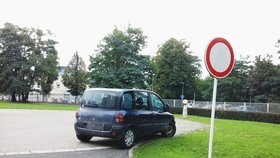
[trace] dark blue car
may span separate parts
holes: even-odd
[[[151,91],[131,89],[118,89],[96,88],[85,90],[83,97],[81,107],[76,113],[75,129],[77,138],[81,141],[86,142],[90,140],[93,136],[106,137],[112,138],[118,141],[123,148],[129,148],[133,146],[136,137],[142,135],[151,135],[159,133],[166,137],[170,137],[174,136],[176,129],[174,117],[171,113],[168,112],[168,107],[157,94]]]

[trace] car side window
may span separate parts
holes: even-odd
[[[153,110],[156,111],[160,111],[160,112],[164,111],[164,104],[160,98],[156,95],[155,94],[151,94],[151,98]]]
[[[139,109],[146,110],[150,110],[149,106],[148,105],[148,93],[146,92],[136,91],[135,94],[135,105],[136,107],[134,108]]]
[[[133,109],[133,96],[132,92],[127,92],[123,94],[123,98],[121,99],[123,99],[122,104],[123,108],[126,109]]]

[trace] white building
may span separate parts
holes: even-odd
[[[74,103],[75,99],[75,97],[71,95],[68,91],[69,89],[63,85],[63,81],[62,77],[64,73],[66,67],[64,66],[59,66],[58,68],[59,72],[58,79],[52,83],[52,90],[48,96],[47,94],[47,98],[44,99],[46,103],[47,102],[66,103]],[[29,101],[41,102],[42,101],[42,97],[40,93],[38,92],[32,92],[29,96]],[[33,88],[38,90],[39,91],[41,90],[41,86],[36,84],[35,84]]]

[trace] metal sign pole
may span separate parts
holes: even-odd
[[[230,44],[226,39],[222,38],[216,38],[211,41],[207,47],[205,54],[205,62],[207,70],[214,76],[213,97],[212,102],[211,119],[210,132],[208,154],[208,158],[212,158],[212,149],[213,139],[214,127],[215,109],[216,103],[217,83],[217,78],[224,78],[228,75],[229,75],[233,68],[234,64],[234,53],[232,48]]]
[[[213,94],[212,103],[211,118],[210,132],[209,143],[208,158],[212,158],[212,147],[213,141],[214,125],[215,111],[216,101],[217,85],[217,78],[214,78]]]

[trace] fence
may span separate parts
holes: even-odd
[[[220,110],[235,111],[242,111],[259,112],[276,113],[280,113],[280,103],[259,103],[239,102],[216,102],[216,109]],[[39,94],[31,94],[28,101],[33,102],[44,102],[55,103],[74,104],[75,102],[75,96],[73,96],[69,94],[56,94],[48,95],[45,97]],[[212,106],[212,102],[208,101],[199,101],[189,100],[189,108],[195,107],[194,108],[208,109],[211,109]],[[169,104],[172,107],[181,107],[182,109],[183,105],[182,100],[174,99],[163,99],[165,103]],[[0,101],[1,100],[10,100],[10,96],[1,95]],[[79,104],[80,99],[81,101],[81,96],[78,96],[77,100],[77,104]]]
[[[73,96],[69,94],[55,94],[42,96],[42,95],[38,93],[39,94],[30,94],[28,100],[30,102],[42,102],[53,103],[70,104],[75,104],[75,96]],[[0,95],[0,100],[11,100],[11,97],[8,95]],[[81,99],[81,96],[78,96],[77,99],[77,104],[79,104]]]
[[[240,102],[216,102],[216,109],[220,110],[235,111],[242,111],[259,112],[276,113],[280,113],[280,103],[258,103]],[[207,109],[211,109],[212,107],[212,102],[206,101],[197,101],[189,100],[189,108],[193,108],[192,107],[196,108]],[[163,99],[165,103],[169,104],[172,107],[183,107],[182,100],[167,99]]]
[[[42,102],[57,103],[70,104],[74,104],[75,102],[75,96],[69,95],[71,94],[59,94],[47,95],[43,97],[42,95],[38,94],[32,94],[30,95],[29,96],[28,101],[33,102]],[[77,98],[77,102],[78,104],[81,98],[81,96],[78,96]]]

